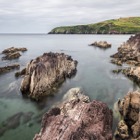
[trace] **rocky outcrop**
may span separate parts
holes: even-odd
[[[111,56],[114,60],[117,63],[121,64],[125,63],[133,65],[138,66],[140,65],[140,34],[136,34],[138,35],[132,36],[130,37],[128,41],[124,43],[118,48],[118,52],[115,54]]]
[[[110,44],[105,41],[98,41],[100,42],[95,42],[91,44],[90,45],[90,46],[94,46],[105,49],[108,48],[112,47],[111,46],[111,44]]]
[[[112,140],[112,112],[107,106],[107,105],[101,102],[95,100],[90,102],[89,98],[87,96],[83,95],[83,92],[78,88],[79,89],[76,88],[72,89],[67,93],[65,97],[66,99],[61,106],[62,107],[57,107],[52,109],[45,114],[42,121],[42,127],[40,133],[35,135],[34,140],[57,140],[55,139],[64,140]]]
[[[15,73],[15,77],[17,77],[17,78],[26,74],[26,68],[22,69],[22,70]]]
[[[25,48],[19,48],[11,47],[9,48],[2,51],[3,52],[1,53],[6,55],[2,57],[2,60],[7,60],[16,59],[20,57],[22,55],[18,52],[24,52],[28,50]]]
[[[115,135],[116,139],[117,140],[140,140],[140,92],[136,92],[138,91],[130,93],[124,97],[124,99],[118,101],[118,105],[119,111],[122,117],[122,119],[118,124],[117,130]]]
[[[138,34],[134,36],[131,36],[127,42],[122,44],[118,49],[118,52],[110,57],[114,58],[111,61],[111,62],[120,66],[121,66],[125,63],[129,65],[130,67],[124,69],[123,68],[121,72],[131,79],[135,82],[140,85],[140,34]]]
[[[9,65],[4,67],[0,67],[0,74],[8,72],[15,69],[19,69],[20,67],[20,65],[18,64],[12,64],[14,65]]]
[[[52,93],[64,82],[66,78],[70,78],[77,73],[76,72],[77,61],[73,60],[71,57],[71,56],[66,55],[63,53],[55,53],[49,52],[51,53],[45,53],[41,56],[36,58],[36,59],[30,61],[30,62],[27,66],[25,72],[26,70],[26,73],[23,80],[22,79],[21,88],[21,92],[26,94],[30,96],[32,98],[38,100],[40,97],[51,94]]]

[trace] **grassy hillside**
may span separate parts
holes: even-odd
[[[130,17],[126,18],[122,18],[109,20],[93,24],[84,25],[70,26],[58,27],[53,29],[49,34],[132,34],[140,32],[140,17]]]

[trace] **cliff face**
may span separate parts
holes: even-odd
[[[130,17],[126,18],[114,19],[101,22],[93,24],[83,25],[71,26],[67,26],[57,27],[50,31],[49,34],[132,34],[139,33],[140,31],[140,17]]]
[[[77,73],[76,72],[77,61],[74,60],[69,56],[62,53],[61,54],[57,53],[53,53],[49,52],[51,53],[45,53],[41,56],[33,60],[29,63],[24,71],[25,75],[23,81],[22,79],[21,88],[21,92],[25,94],[28,94],[31,98],[38,99],[43,96],[48,95],[55,91],[65,80],[66,78],[70,78]]]
[[[90,102],[89,98],[87,96],[83,95],[83,92],[78,88],[74,88],[69,91],[65,96],[66,96],[66,100],[62,103],[61,107],[54,108],[52,109],[44,115],[42,122],[42,127],[40,133],[35,135],[34,140],[54,140],[58,139],[63,140],[112,140],[112,119],[113,119],[112,115],[112,111],[108,108],[106,104],[103,103],[98,101],[92,101]]]

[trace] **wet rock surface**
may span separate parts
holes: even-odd
[[[19,69],[20,67],[20,65],[18,64],[12,64],[14,65],[3,66],[5,67],[0,67],[0,74],[7,73],[5,72],[10,72],[12,70]]]
[[[140,138],[140,92],[136,91],[131,93],[130,93],[125,96],[124,99],[118,101],[118,105],[119,111],[121,115],[122,119],[119,123],[117,128],[116,135],[115,133],[116,140],[139,140]]]
[[[75,75],[77,70],[76,71],[77,62],[71,58],[71,56],[66,55],[63,53],[55,53],[49,52],[51,53],[45,53],[41,56],[36,58],[36,59],[30,61],[26,68],[26,73],[23,80],[22,79],[21,88],[20,87],[21,91],[24,94],[26,94],[32,98],[37,100],[41,97],[44,96],[49,95],[55,91],[66,79],[66,78],[70,78]]]
[[[90,46],[94,46],[105,49],[108,48],[112,47],[111,46],[111,44],[110,44],[105,41],[98,41],[100,42],[95,42],[91,44],[90,45]]]
[[[140,63],[140,34],[136,34],[138,35],[132,36],[130,37],[129,40],[124,43],[118,48],[118,52],[111,56],[116,63],[120,62],[121,63],[125,63],[138,66]]]
[[[112,116],[112,112],[107,106],[107,105],[101,102],[97,101],[94,100],[90,102],[89,98],[87,96],[83,95],[83,90],[82,92],[79,88],[75,88],[73,89],[72,89],[67,93],[65,97],[65,101],[58,107],[52,109],[45,114],[42,120],[42,127],[40,133],[35,135],[34,140],[54,140],[58,139],[63,140],[112,140],[112,121],[113,117]]]
[[[135,82],[139,84],[140,82],[140,34],[136,34],[135,36],[131,36],[128,41],[124,43],[118,48],[118,52],[110,57],[114,58],[110,61],[113,63],[117,65],[122,66],[124,63],[129,65],[130,66],[122,70],[122,73],[126,75],[126,76],[130,78]]]
[[[21,56],[20,52],[24,52],[28,50],[25,48],[19,48],[11,47],[2,51],[2,54],[6,55],[2,57],[2,60],[10,60],[19,58]]]

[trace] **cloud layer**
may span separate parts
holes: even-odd
[[[37,33],[46,33],[56,26],[67,25],[86,24],[93,23],[104,20],[109,19],[122,17],[135,16],[140,16],[140,1],[138,0],[132,0],[134,1],[126,0],[114,0],[116,1],[110,0],[76,0],[67,1],[65,0],[26,0],[22,1],[18,0],[0,0],[0,32],[3,33]]]

